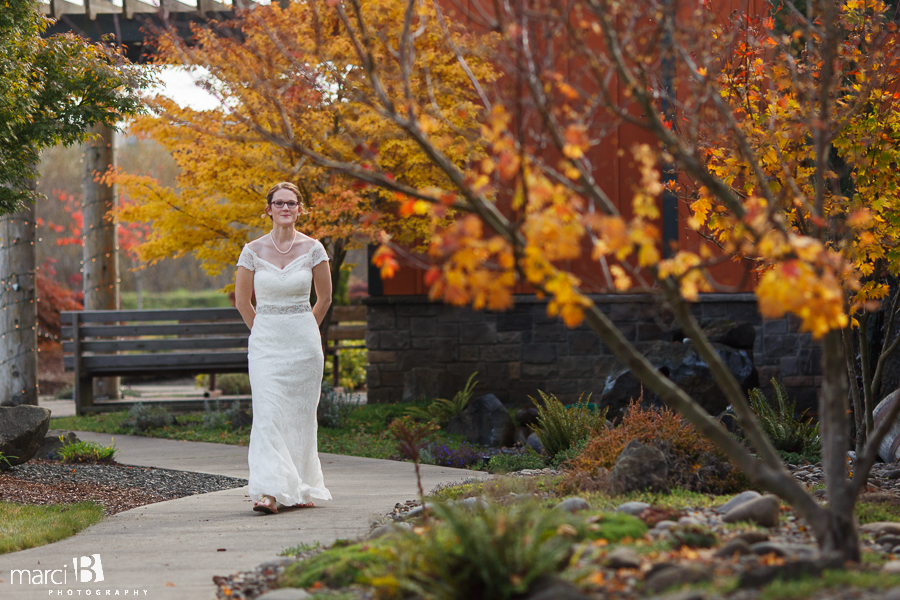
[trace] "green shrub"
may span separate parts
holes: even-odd
[[[463,411],[471,398],[474,388],[478,382],[474,379],[478,372],[472,372],[463,389],[456,393],[452,400],[442,399],[436,399],[424,406],[409,407],[407,414],[415,419],[422,421],[434,421],[443,428],[447,426],[452,418]]]
[[[436,504],[433,510],[435,518],[424,531],[403,533],[393,538],[394,545],[390,549],[391,559],[366,572],[367,582],[380,593],[393,594],[400,590],[422,597],[439,600],[456,600],[462,598],[487,598],[502,600],[522,594],[539,578],[559,572],[567,563],[573,543],[584,538],[588,529],[586,523],[559,511],[543,510],[535,503],[521,502],[505,507],[493,505],[471,509],[461,506]]]
[[[308,559],[287,566],[279,581],[279,587],[309,588],[318,583],[333,588],[343,588],[360,581],[363,571],[388,560],[388,551],[377,544],[366,543],[349,545],[335,542],[332,547]]]
[[[759,388],[751,390],[749,396],[751,407],[756,414],[758,421],[776,449],[781,452],[795,454],[810,462],[818,462],[821,452],[818,424],[813,423],[811,419],[805,417],[806,411],[795,417],[796,404],[788,399],[787,393],[782,383],[773,377],[771,381],[775,391],[774,407]]]
[[[249,375],[245,373],[224,373],[216,375],[216,389],[221,390],[223,395],[248,396],[251,394]],[[207,374],[196,375],[195,381],[195,385],[201,388],[208,389],[211,377]]]
[[[348,418],[353,410],[359,406],[359,401],[354,399],[349,395],[335,390],[329,382],[323,381],[321,388],[320,398],[317,410],[317,421],[320,426],[328,428],[339,429],[345,427],[348,423]]]
[[[177,290],[164,292],[142,292],[142,309],[205,308],[227,308],[231,306],[228,295],[216,290],[210,290],[190,291],[182,288]],[[122,308],[126,310],[137,308],[137,292],[122,292]]]
[[[208,400],[204,400],[204,412],[202,416],[202,424],[203,428],[208,430],[217,429],[224,427],[231,421],[222,410],[213,410]]]
[[[567,407],[554,396],[538,389],[543,405],[531,397],[538,411],[538,424],[532,427],[551,459],[575,445],[605,430],[607,408],[599,410],[590,407],[588,403],[590,396],[583,402],[584,393],[574,405]]]
[[[89,441],[79,441],[65,444],[56,451],[62,463],[82,463],[105,462],[113,462],[116,449],[115,444],[105,447],[95,442]]]
[[[348,349],[340,350],[339,371],[339,385],[348,390],[356,390],[364,386],[366,382],[367,370],[367,350],[364,348]],[[324,381],[333,381],[333,360],[325,360],[324,377]]]
[[[570,447],[554,456],[549,462],[549,467],[556,469],[565,466],[566,463],[575,458],[585,449],[590,438],[585,438],[576,442]]]
[[[122,427],[130,429],[135,433],[141,433],[149,429],[165,427],[175,423],[174,417],[168,413],[167,409],[160,405],[145,405],[141,403],[135,403],[128,412],[127,417],[121,424]]]
[[[518,471],[525,469],[542,469],[546,467],[546,459],[536,454],[529,453],[527,454],[498,454],[492,457],[488,463],[487,470],[491,473],[506,473]]]

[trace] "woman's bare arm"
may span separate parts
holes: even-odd
[[[237,270],[235,290],[235,304],[248,328],[252,330],[256,312],[251,302],[252,292],[253,294],[254,272],[239,265]]]
[[[329,264],[326,260],[316,265],[312,270],[313,277],[317,300],[315,305],[312,310],[313,314],[316,319],[317,324],[321,324],[332,302],[332,283]]]

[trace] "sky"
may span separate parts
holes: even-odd
[[[158,88],[162,94],[176,101],[179,105],[199,110],[205,110],[217,107],[219,104],[217,99],[195,84],[195,76],[177,68],[166,68],[158,75],[164,84]]]

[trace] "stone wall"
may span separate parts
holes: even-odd
[[[451,398],[473,372],[478,371],[476,393],[492,393],[511,406],[526,405],[539,388],[568,402],[576,400],[581,392],[593,392],[593,399],[599,399],[607,376],[618,364],[594,333],[584,327],[569,330],[559,319],[546,316],[546,303],[531,296],[516,296],[516,306],[508,312],[475,311],[432,302],[423,296],[384,296],[367,298],[368,398],[371,403],[410,401],[422,396]],[[693,308],[700,321],[719,319],[753,323],[757,332],[753,358],[764,385],[773,377],[780,377],[800,407],[815,410],[816,389],[820,385],[818,348],[807,334],[798,333],[795,319],[761,320],[753,294],[707,294]],[[630,341],[672,340],[671,317],[648,295],[593,295],[594,302],[617,324]]]

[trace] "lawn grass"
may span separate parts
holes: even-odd
[[[103,518],[103,507],[89,500],[66,506],[58,505],[32,506],[5,502],[0,502],[0,554],[18,551],[55,542],[75,534]]]
[[[416,404],[375,404],[356,407],[347,414],[343,428],[318,427],[318,449],[322,452],[371,458],[388,459],[397,458],[396,443],[387,430],[390,423],[395,419],[406,414],[407,409]],[[177,424],[148,429],[139,433],[121,424],[127,419],[127,412],[119,412],[55,418],[51,420],[51,428],[58,429],[125,435],[142,435],[148,437],[240,445],[249,445],[250,427],[245,427],[234,432],[229,425],[208,429],[203,426],[203,413],[176,414]],[[450,445],[457,445],[463,441],[463,437],[446,435],[439,431],[435,439]]]
[[[808,576],[788,581],[777,580],[769,584],[761,590],[758,600],[800,600],[812,597],[817,591],[828,588],[850,588],[870,590],[876,589],[883,590],[900,586],[900,575],[871,571],[837,570],[827,570],[815,576]]]

